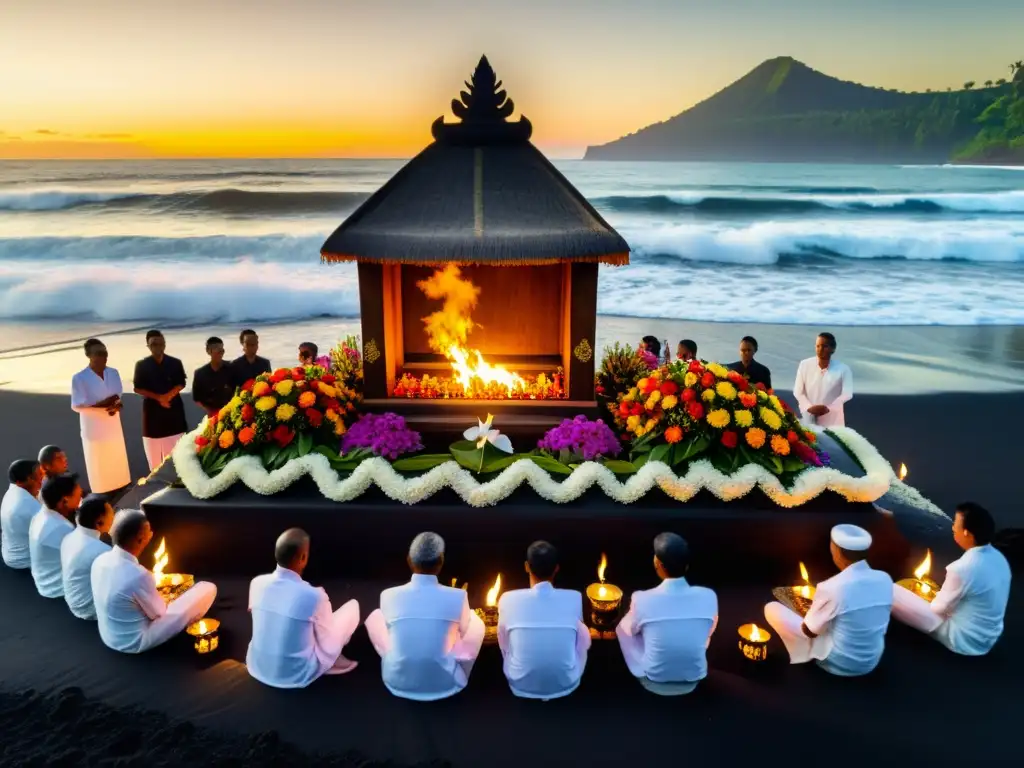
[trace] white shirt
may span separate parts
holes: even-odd
[[[119,547],[115,546],[110,550],[100,555],[93,562],[91,576],[92,593],[101,638],[106,645],[114,650],[132,653],[138,652],[142,649],[144,633],[152,621],[166,614],[166,605],[156,588],[153,574],[139,564],[137,558]]]
[[[74,530],[74,525],[60,514],[44,506],[32,519],[29,530],[29,544],[31,560],[31,572],[40,596],[51,598],[64,597],[61,567],[61,541]]]
[[[20,569],[30,568],[31,563],[29,544],[29,531],[32,519],[41,508],[39,500],[22,487],[11,483],[0,504],[0,546],[3,561],[8,567]]]
[[[332,613],[329,597],[322,588],[313,587],[293,571],[279,566],[273,573],[259,576],[251,581],[249,603],[253,626],[253,633],[246,659],[247,670],[256,679],[268,685],[281,688],[301,688],[310,684],[334,664],[343,649],[338,634],[330,629]]]
[[[866,561],[859,561],[832,577],[818,584],[811,606],[803,622],[809,630],[819,636],[812,645],[812,655],[822,667],[833,674],[844,676],[855,676],[869,673],[877,666],[884,650],[884,638],[888,627],[893,601],[893,583],[888,574],[870,568]]]
[[[689,585],[684,577],[663,580],[655,589],[633,592],[629,610],[622,620],[628,633],[642,637],[644,645],[644,665],[646,678],[655,683],[693,683],[705,678],[707,674],[706,650],[718,622],[718,606],[716,593],[708,588]]]
[[[1003,632],[1004,618],[1009,596],[1011,573],[1009,565],[1004,555],[990,545],[972,547],[947,567],[945,581],[931,604],[931,610],[947,620],[935,631],[944,635],[948,647],[958,653],[966,655],[984,655],[992,648]]]
[[[100,540],[99,531],[78,526],[62,540],[60,550],[64,596],[73,615],[81,619],[96,620],[91,583],[91,568],[94,560],[100,555],[110,550],[110,546]]]
[[[551,582],[540,582],[531,588],[504,592],[498,603],[498,641],[504,656],[503,669],[513,691],[518,696],[529,698],[554,698],[569,694],[578,686],[583,670],[577,651],[578,628],[583,616],[581,593],[574,591],[554,588]],[[589,647],[589,632],[586,639]]]
[[[409,583],[385,590],[381,595],[381,610],[389,632],[389,648],[382,660],[382,678],[387,688],[397,696],[417,700],[429,701],[448,697],[465,687],[468,680],[452,651],[455,643],[469,631],[472,614],[466,591],[439,584],[435,575],[414,574]]]
[[[843,405],[853,397],[852,379],[852,371],[847,365],[832,357],[826,369],[820,368],[816,356],[802,360],[798,367],[793,392],[801,410],[804,422],[824,427],[845,425]],[[819,418],[808,413],[808,409],[816,405],[825,405],[830,411]]]
[[[120,414],[109,415],[106,411],[89,408],[113,395],[123,395],[122,383],[117,370],[110,367],[105,368],[101,379],[91,368],[87,367],[72,377],[71,408],[80,414],[81,437],[85,440],[100,442],[112,440],[123,441]]]

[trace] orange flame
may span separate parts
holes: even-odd
[[[752,624],[749,634],[748,640],[752,642],[764,642],[767,638],[767,633],[765,632],[755,624]]]
[[[425,330],[431,348],[448,358],[451,363],[455,381],[462,386],[466,394],[495,385],[506,390],[506,394],[511,395],[514,390],[523,388],[527,383],[522,377],[498,365],[489,364],[478,350],[467,348],[468,336],[475,326],[470,315],[478,300],[480,289],[461,277],[461,272],[457,266],[449,265],[416,284],[429,299],[443,300],[442,309],[424,318]]]
[[[905,463],[901,463],[899,474],[898,476],[900,481],[904,480],[908,474],[908,469]]]
[[[159,584],[164,578],[164,569],[168,566],[169,558],[166,546],[166,541],[163,537],[154,555],[154,564],[152,570],[155,580]]]
[[[931,568],[931,554],[930,549],[928,549],[925,558],[914,572],[915,577],[920,580],[928,576]]]
[[[487,592],[485,600],[485,605],[488,607],[492,607],[496,606],[501,587],[501,575],[499,573],[493,586]]]
[[[599,582],[604,583],[605,579],[605,571],[607,567],[607,559],[605,553],[602,553],[600,562],[597,570]]]
[[[799,595],[810,600],[812,593],[812,588],[810,584],[809,574],[804,563],[800,561],[799,566],[801,577],[805,584],[796,589]]]

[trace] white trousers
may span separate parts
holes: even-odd
[[[810,638],[802,630],[803,619],[800,615],[781,603],[773,602],[766,605],[764,611],[765,619],[785,645],[793,665],[826,658],[831,647],[826,635]]]
[[[153,438],[143,437],[144,450],[146,455],[150,470],[155,470],[173,450],[177,443],[183,435],[183,433],[161,438]]]
[[[328,631],[330,636],[324,642],[317,645],[328,645],[340,648],[338,656],[333,659],[321,658],[322,673],[329,673],[330,668],[337,662],[358,626],[360,617],[359,605],[356,599],[351,599],[333,612]]]
[[[637,678],[646,689],[659,695],[681,695],[690,693],[697,688],[697,682],[682,681],[669,683],[659,683],[649,680],[646,675],[646,669],[644,663],[645,647],[642,635],[631,634],[626,627],[624,622],[620,621],[616,628],[616,635],[627,667],[632,675]]]
[[[470,627],[467,633],[455,642],[449,653],[457,661],[456,674],[456,683],[461,687],[466,686],[474,664],[480,652],[486,631],[484,623],[477,614],[473,612],[470,622]],[[364,623],[374,648],[383,659],[391,648],[389,631],[382,611],[378,608],[367,617]]]
[[[214,584],[207,582],[197,582],[183,594],[168,605],[166,614],[158,619],[151,621],[144,631],[138,652],[149,650],[162,644],[183,631],[187,626],[203,617],[210,609],[216,597],[217,589]]]

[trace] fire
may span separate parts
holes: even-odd
[[[496,606],[501,587],[501,576],[499,572],[496,578],[494,585],[487,592],[485,600],[485,605],[488,607],[494,607]]]
[[[930,549],[928,549],[925,558],[914,572],[914,576],[919,580],[921,580],[928,576],[931,568],[931,554]]]
[[[200,620],[198,626],[198,634],[206,634],[208,630],[205,620]]]
[[[505,396],[511,396],[515,390],[527,390],[528,382],[517,374],[497,365],[488,364],[479,350],[468,349],[468,335],[475,326],[469,313],[477,305],[480,289],[461,277],[458,266],[449,265],[416,285],[430,298],[443,300],[442,309],[424,318],[425,330],[431,348],[448,358],[452,366],[454,378],[462,387],[467,396],[490,389],[504,390]]]
[[[810,599],[812,595],[812,590],[808,572],[804,563],[800,561],[799,566],[801,578],[805,583],[797,589],[798,594],[806,599]]]
[[[898,477],[900,481],[904,480],[908,474],[908,469],[905,463],[901,463]]]
[[[767,633],[765,632],[755,624],[752,623],[750,632],[749,641],[754,642],[763,642],[766,638]]]
[[[600,562],[597,570],[599,582],[604,583],[605,579],[605,571],[607,567],[607,559],[605,553],[602,553]]]
[[[164,578],[164,570],[167,566],[169,561],[166,545],[166,541],[163,537],[154,555],[154,564],[152,570],[155,580],[159,584]]]

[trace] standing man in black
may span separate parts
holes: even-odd
[[[739,373],[745,377],[751,385],[756,387],[760,384],[766,390],[772,389],[771,374],[768,368],[755,360],[754,356],[758,350],[757,340],[751,336],[743,336],[739,346],[740,360],[728,365],[728,369]]]
[[[165,340],[160,330],[149,330],[146,335],[146,342],[151,354],[136,364],[133,379],[134,392],[143,398],[142,429],[145,453],[151,470],[159,466],[171,452],[178,441],[187,430],[184,407],[180,394],[186,383],[186,377],[181,360],[165,355]]]
[[[258,355],[259,339],[255,331],[251,329],[245,329],[241,333],[239,338],[243,354],[231,363],[232,382],[235,387],[241,386],[246,382],[263,373],[271,373],[271,365],[269,360]]]
[[[235,391],[230,365],[223,360],[225,353],[223,341],[217,337],[210,337],[206,343],[206,349],[211,361],[194,372],[192,394],[194,402],[206,411],[208,416],[212,416],[220,411],[231,399]]]

